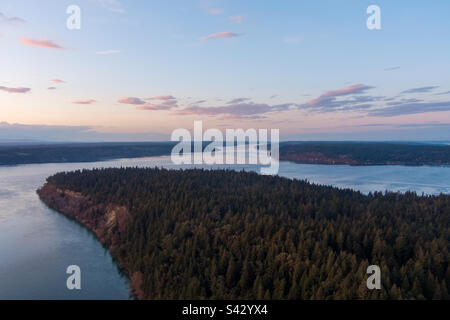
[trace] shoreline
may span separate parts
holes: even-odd
[[[119,259],[118,253],[121,236],[125,231],[131,216],[127,208],[121,206],[110,204],[94,204],[89,198],[70,190],[63,190],[50,183],[46,183],[36,191],[41,201],[48,207],[69,218],[74,220],[95,235],[96,239],[107,249],[117,266],[129,280],[129,296],[139,300],[146,299],[141,288],[142,282],[142,274],[138,271],[130,270],[128,266]]]

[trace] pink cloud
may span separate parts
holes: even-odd
[[[40,40],[36,40],[29,38],[23,37],[19,40],[24,44],[30,46],[45,48],[54,49],[64,49],[64,48],[50,40],[46,39]]]
[[[361,84],[357,84],[357,85],[350,86],[342,89],[332,91],[328,91],[322,94],[322,95],[315,99],[308,101],[308,104],[313,106],[319,104],[325,100],[329,100],[339,96],[344,96],[346,95],[362,93],[367,90],[372,88],[372,87]]]
[[[123,97],[118,100],[119,103],[129,104],[138,105],[144,105],[146,102],[140,99],[141,98],[131,97]]]
[[[243,35],[231,32],[220,32],[218,33],[214,33],[207,36],[201,37],[200,40],[208,40],[216,38],[225,39],[229,39]]]
[[[86,99],[88,100],[84,100],[74,101],[73,104],[77,104],[84,105],[92,104],[96,102],[96,100],[90,99]]]
[[[341,89],[333,91],[329,91],[324,93],[323,96],[328,97],[332,97],[346,95],[351,94],[365,90],[369,89],[371,87],[361,84],[357,84],[359,85],[355,85],[351,86]]]
[[[14,88],[10,87],[0,86],[0,90],[10,93],[26,93],[30,91],[31,90],[30,88],[18,87]]]
[[[64,83],[66,82],[60,79],[51,79],[50,81],[54,83]]]

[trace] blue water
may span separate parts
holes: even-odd
[[[132,166],[161,166],[169,168],[180,168],[172,164],[169,157],[150,157],[152,158],[126,159],[88,163],[38,164],[0,167],[0,299],[128,299],[128,279],[122,275],[109,254],[90,232],[77,223],[46,207],[39,199],[35,190],[45,182],[45,178],[59,171],[67,171],[84,168]],[[409,190],[429,194],[450,193],[450,167],[415,167],[393,166],[357,167],[343,166],[303,165],[284,162],[280,164],[279,175],[292,178],[306,179],[311,182],[354,189],[364,192],[391,190],[404,192]],[[66,267],[73,264],[81,266],[81,290],[67,290],[66,285]],[[247,165],[226,166],[222,165],[211,168],[224,167],[239,170],[259,170],[255,166]]]

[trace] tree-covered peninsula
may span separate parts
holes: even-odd
[[[303,181],[271,176],[262,176],[252,172],[239,172],[223,170],[173,170],[142,168],[110,168],[59,173],[49,178],[38,194],[48,206],[78,221],[95,233],[131,279],[134,294],[141,299],[406,299],[449,299],[450,281],[449,247],[450,241],[450,195],[420,196],[413,193],[377,193],[366,195],[351,190],[317,185]],[[368,265],[378,265],[381,270],[381,290],[369,290],[366,285],[368,276],[366,272]]]

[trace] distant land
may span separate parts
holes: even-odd
[[[132,142],[128,143],[120,142],[117,143],[109,142],[107,143],[93,143],[39,144],[9,145],[0,145],[0,165],[13,165],[22,164],[45,163],[87,162],[102,161],[123,158],[131,158],[166,155],[170,154],[175,142]]]
[[[450,165],[450,145],[406,142],[300,142],[281,142],[280,147],[280,160],[306,164],[347,165],[363,166],[368,165],[408,165],[412,166],[433,165]],[[107,143],[76,143],[36,144],[30,143],[18,145],[6,144],[0,144],[0,165],[11,165],[22,164],[45,163],[84,162],[103,161],[124,158],[133,158],[154,156],[169,155],[173,147],[178,142],[109,142]]]
[[[130,278],[132,293],[140,299],[409,299],[450,299],[450,240],[450,196],[442,194],[438,196],[419,196],[414,193],[376,193],[367,195],[350,190],[312,184],[299,180],[228,170],[174,170],[142,168],[110,168],[58,173],[48,178],[46,184],[37,191],[42,201],[50,207],[79,222],[94,233]],[[381,270],[381,290],[367,290],[367,266],[376,264]]]
[[[381,165],[406,165],[411,166],[434,165],[450,165],[450,145],[437,145],[417,143],[383,142],[287,142],[280,145],[280,160],[288,161],[305,164],[344,165],[362,166]]]

